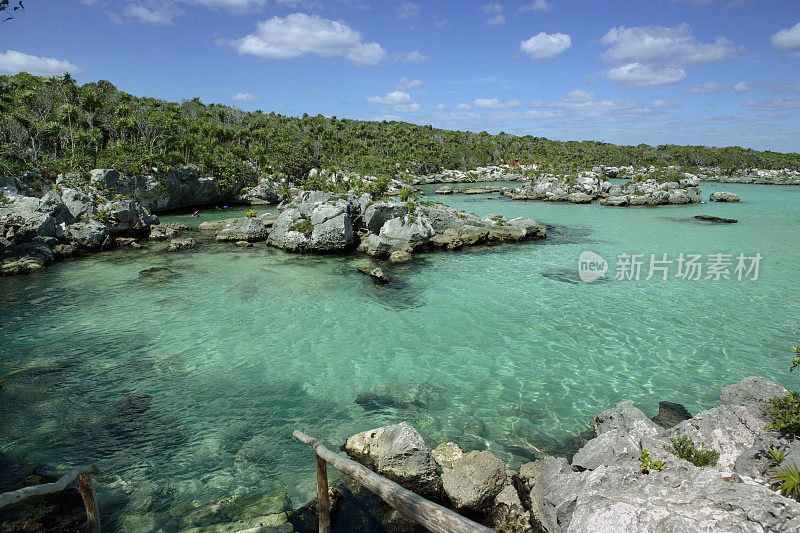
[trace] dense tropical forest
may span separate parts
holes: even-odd
[[[258,111],[246,112],[226,105],[201,103],[197,98],[179,103],[129,95],[105,80],[79,86],[69,74],[59,77],[39,77],[25,73],[0,77],[0,175],[15,175],[32,170],[51,177],[60,172],[80,172],[95,168],[113,168],[128,173],[147,173],[181,165],[197,165],[206,175],[214,175],[231,184],[249,184],[265,173],[283,173],[299,179],[311,168],[340,169],[385,177],[404,172],[427,174],[446,169],[465,169],[511,161],[552,163],[557,169],[574,170],[598,165],[715,166],[730,172],[743,168],[800,169],[800,153],[786,154],[733,147],[713,148],[698,146],[625,146],[589,141],[554,141],[539,137],[452,131],[400,122],[376,122],[317,116],[292,117]]]

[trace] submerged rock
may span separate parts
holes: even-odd
[[[380,284],[385,284],[389,282],[390,278],[384,274],[384,272],[379,267],[374,267],[358,266],[357,269],[359,272],[371,278],[375,283]]]
[[[163,280],[170,279],[177,276],[175,272],[165,267],[152,267],[152,268],[141,270],[139,274],[140,279],[159,280]]]
[[[697,215],[693,217],[695,219],[708,222],[729,224],[732,223],[737,223],[738,221],[737,219],[733,219],[723,218],[711,215]]]
[[[197,242],[191,237],[184,238],[171,239],[169,246],[167,247],[167,251],[173,252],[188,249],[197,248]]]
[[[669,429],[682,422],[691,419],[692,415],[686,409],[683,405],[676,403],[663,401],[659,403],[659,411],[657,415],[651,419],[654,422],[663,428]]]

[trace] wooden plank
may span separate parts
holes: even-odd
[[[293,436],[300,441],[312,447],[318,456],[341,472],[351,477],[402,514],[434,533],[492,533],[492,530],[460,515],[451,510],[430,501],[373,472],[362,465],[329,450],[316,439],[298,431],[294,431]]]
[[[80,475],[85,474],[97,473],[97,468],[92,465],[87,465],[74,468],[56,482],[26,487],[6,493],[0,494],[0,509],[19,503],[28,498],[53,494],[62,491]]]
[[[330,506],[326,462],[317,454],[316,459],[317,487],[317,501],[318,513],[319,533],[330,533],[331,529]]]
[[[91,474],[80,474],[78,477],[79,489],[86,509],[88,529],[89,533],[101,533],[98,503],[95,494]]]

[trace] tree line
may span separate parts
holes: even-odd
[[[23,73],[12,76],[0,76],[0,175],[16,175],[33,170],[45,177],[64,172],[84,172],[93,168],[113,168],[126,173],[150,173],[178,166],[195,165],[205,174],[215,176],[231,184],[250,184],[266,173],[282,173],[301,181],[311,168],[338,169],[389,178],[403,173],[428,174],[447,169],[466,169],[518,160],[523,163],[548,163],[563,171],[581,170],[595,165],[624,166],[644,166],[720,167],[728,172],[749,168],[800,170],[800,153],[787,154],[734,147],[619,145],[590,141],[555,141],[540,137],[447,130],[395,121],[377,122],[318,116],[293,117],[259,111],[249,112],[221,104],[205,104],[196,98],[179,103],[134,96],[119,90],[111,83],[104,80],[80,85],[68,74],[57,77],[41,77]]]

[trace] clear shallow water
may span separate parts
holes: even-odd
[[[378,288],[353,269],[368,260],[360,257],[295,257],[262,245],[243,250],[215,243],[182,254],[116,252],[58,265],[38,276],[0,279],[0,452],[19,462],[69,465],[95,460],[103,473],[121,476],[126,488],[100,483],[101,507],[111,529],[176,527],[167,510],[184,501],[218,499],[231,494],[284,490],[297,506],[314,496],[313,460],[308,449],[292,440],[291,431],[298,428],[337,447],[352,433],[404,419],[419,429],[431,447],[450,439],[472,448],[487,447],[514,466],[545,447],[564,449],[571,437],[587,432],[592,415],[626,399],[653,416],[661,399],[683,403],[693,413],[718,404],[719,389],[748,375],[763,375],[795,386],[787,371],[800,317],[800,283],[797,279],[800,187],[702,184],[704,194],[723,189],[740,193],[743,203],[636,208],[512,201],[492,195],[445,197],[444,202],[483,215],[531,216],[552,226],[546,242],[426,255],[424,263],[384,268],[395,281]],[[577,258],[583,249],[598,252],[614,267],[618,254],[761,253],[763,257],[758,281],[611,281],[591,284],[577,283]],[[167,265],[178,277],[158,282],[139,280],[140,269]],[[701,213],[740,219],[735,225],[689,223],[686,219]],[[216,211],[193,219],[187,215],[163,216],[162,220],[195,223],[218,216]],[[252,438],[256,456],[241,449]]]

